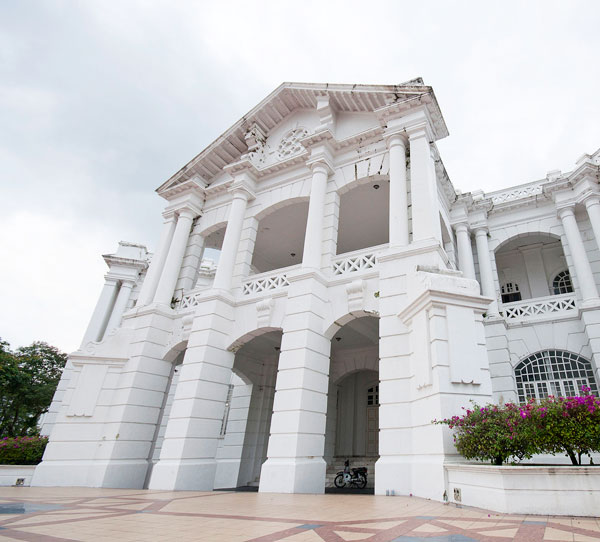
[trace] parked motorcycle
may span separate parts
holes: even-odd
[[[344,470],[337,473],[333,484],[338,488],[342,488],[346,486],[362,489],[367,485],[367,467],[350,468],[349,464],[349,460],[346,460]]]

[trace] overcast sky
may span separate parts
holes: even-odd
[[[101,288],[106,267],[100,255],[115,251],[119,239],[143,243],[154,251],[159,234],[163,202],[153,191],[283,81],[382,84],[400,83],[419,76],[433,86],[451,135],[438,145],[454,186],[464,191],[478,189],[488,191],[542,178],[552,169],[571,170],[577,157],[600,148],[600,1],[531,2],[375,1],[333,1],[213,2],[101,0],[67,1],[0,0],[0,311],[0,336],[16,347],[42,339],[67,351],[77,349]]]

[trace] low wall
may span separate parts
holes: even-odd
[[[13,486],[18,485],[29,486],[36,467],[36,465],[0,465],[0,486]],[[23,483],[18,483],[18,479],[23,479]]]
[[[552,515],[600,516],[600,466],[556,466],[540,465],[498,466],[478,464],[447,464],[445,468],[447,475],[449,501],[505,513]],[[455,490],[459,490],[460,494],[455,496]]]

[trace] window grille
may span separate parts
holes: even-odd
[[[380,386],[376,385],[368,388],[367,393],[367,405],[370,406],[375,406],[379,405],[379,387]]]
[[[573,292],[573,288],[571,279],[570,274],[568,270],[563,270],[554,277],[552,285],[553,294],[556,295],[564,294]]]
[[[549,395],[560,396],[567,396],[580,395],[583,384],[591,388],[591,393],[597,396],[598,392],[591,362],[576,354],[567,351],[557,350],[544,350],[531,355],[518,364],[515,370],[515,377],[519,402],[524,403],[532,398],[537,400],[544,399]]]
[[[225,406],[225,409],[222,421],[220,433],[220,437],[224,437],[226,433],[229,414],[234,386],[233,384],[230,384],[228,390]]]
[[[520,301],[522,299],[520,290],[518,284],[511,282],[506,282],[501,288],[501,298],[503,303],[507,303]]]

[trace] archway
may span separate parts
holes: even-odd
[[[217,453],[217,473],[215,479],[215,489],[252,486],[258,487],[262,464],[266,458],[279,356],[282,333],[280,329],[275,330],[259,330],[235,342],[236,347],[243,343],[236,352],[233,369],[234,376],[231,384],[221,430],[221,439]]]
[[[328,464],[326,486],[331,487],[336,472],[342,469],[345,459],[349,459],[353,466],[366,466],[368,470],[368,487],[374,487],[374,464],[379,456],[379,399],[378,395],[379,377],[379,319],[374,316],[362,316],[348,321],[335,332],[331,340],[331,359],[325,446],[325,459]]]

